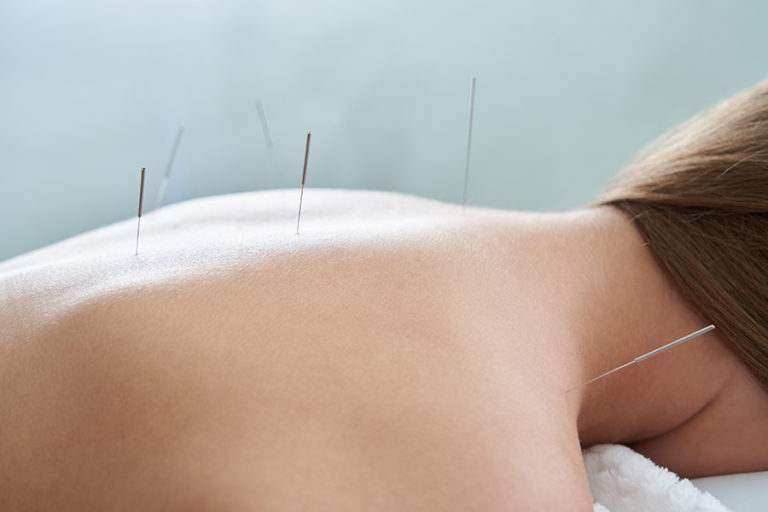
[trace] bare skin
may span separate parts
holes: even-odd
[[[679,296],[625,217],[607,208],[557,214],[535,214],[469,209],[393,194],[312,190],[305,198],[301,235],[295,236],[295,191],[281,191],[199,200],[145,216],[139,257],[133,256],[134,221],[118,224],[0,264],[0,509],[421,510],[593,510],[579,449],[600,442],[624,442],[686,476],[768,469],[768,455],[755,440],[768,424],[768,398],[714,333],[570,394],[567,388],[707,324]]]

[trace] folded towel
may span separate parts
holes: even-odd
[[[625,446],[619,445],[597,445],[583,451],[584,460],[595,512],[637,512],[642,511],[665,512],[731,512],[711,495],[698,489],[687,479],[682,480],[675,474],[657,465],[647,458]]]

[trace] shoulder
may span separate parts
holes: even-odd
[[[762,441],[768,426],[768,394],[761,384],[734,354],[726,353],[720,358],[727,361],[729,376],[717,395],[695,415],[675,428],[657,437],[637,443],[632,448],[680,475],[690,478],[768,470],[768,450]]]

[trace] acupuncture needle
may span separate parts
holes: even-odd
[[[256,100],[256,106],[257,112],[261,123],[266,144],[268,149],[271,150],[273,149],[273,143],[271,134],[264,109],[261,100]]]
[[[575,390],[600,379],[629,366],[655,356],[667,350],[715,329],[715,325],[711,324],[710,325],[676,340],[635,358],[631,361],[578,385],[567,390],[566,393]]]
[[[311,131],[307,133],[305,154],[304,161],[301,184],[300,202],[299,203],[297,225],[296,235],[299,235],[299,231],[301,215],[301,211],[303,199],[303,195],[306,178],[308,159],[310,145]]]
[[[140,194],[139,198],[138,217],[138,224],[137,229],[136,242],[135,255],[138,256],[139,241],[140,231],[140,227],[142,211],[143,198],[145,177],[145,168],[141,169]]]
[[[467,138],[466,147],[465,168],[464,183],[462,207],[462,212],[466,207],[467,199],[468,183],[472,137],[475,97],[476,81],[476,77],[473,77],[471,82],[470,99],[470,103]]]
[[[170,175],[175,159],[184,130],[184,127],[179,127],[166,167],[164,175],[156,202],[155,209],[159,207],[163,201],[166,189],[169,181]]]

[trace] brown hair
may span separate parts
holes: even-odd
[[[644,150],[592,204],[616,206],[631,218],[652,250],[690,303],[707,319],[716,325],[721,337],[768,390],[768,79],[695,117],[662,137]]]

